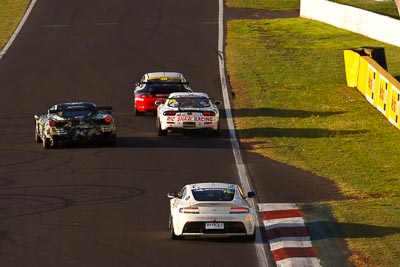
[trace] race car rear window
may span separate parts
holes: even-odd
[[[148,93],[152,95],[160,95],[158,94],[169,95],[170,93],[177,92],[189,92],[192,90],[186,86],[188,85],[186,85],[180,82],[169,82],[155,81],[151,81],[147,83],[143,89],[138,90],[138,93]]]
[[[151,95],[160,94],[168,94],[175,92],[186,92],[187,90],[182,84],[174,83],[165,83],[163,84],[152,84],[147,86],[149,86],[148,90]]]
[[[167,106],[171,107],[190,108],[206,108],[211,106],[210,103],[209,99],[203,98],[195,98],[191,97],[193,98],[177,98],[169,99],[167,103]]]
[[[198,201],[232,201],[234,197],[235,193],[235,190],[231,188],[195,188],[197,189],[192,189],[192,193],[195,200]]]

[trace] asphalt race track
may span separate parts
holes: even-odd
[[[238,183],[239,179],[226,128],[226,120],[222,122],[222,136],[217,138],[194,135],[176,135],[157,138],[154,116],[134,117],[132,105],[132,86],[147,71],[181,71],[191,83],[194,90],[206,92],[217,100],[222,98],[218,65],[218,0],[148,0],[144,1],[120,0],[39,0],[12,46],[0,62],[0,121],[2,128],[0,139],[0,264],[5,267],[18,266],[75,266],[258,266],[254,243],[237,240],[195,240],[173,241],[169,238],[167,192],[180,190],[185,183],[216,181]],[[118,128],[118,143],[116,147],[73,147],[44,150],[41,145],[34,142],[34,114],[44,114],[51,105],[67,101],[92,101],[100,105],[113,106]],[[332,199],[336,194],[331,184],[319,178],[246,152],[244,158],[248,164],[252,182],[259,196],[259,202],[305,202]]]

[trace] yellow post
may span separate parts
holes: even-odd
[[[344,54],[345,68],[347,84],[348,87],[357,87],[358,83],[359,63],[360,55],[357,53],[351,50],[344,50]]]

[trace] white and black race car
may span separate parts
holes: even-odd
[[[57,145],[62,145],[68,143],[76,143],[81,144],[98,141],[110,145],[115,145],[116,141],[116,128],[111,107],[97,107],[93,102],[73,102],[71,103],[60,103],[49,108],[47,114],[34,116],[35,120],[35,141],[42,144],[45,149],[51,148]]]
[[[172,239],[179,239],[186,236],[215,237],[220,237],[241,236],[251,240],[255,240],[255,218],[253,215],[253,210],[248,201],[249,198],[255,197],[255,192],[248,192],[245,196],[240,186],[234,184],[220,183],[199,183],[195,184],[188,184],[178,193],[172,192],[167,195],[170,199],[170,218],[169,225]]]
[[[220,114],[217,106],[221,103],[218,101],[213,102],[206,93],[194,92],[185,93],[181,92],[179,93],[171,93],[168,98],[163,104],[160,100],[155,102],[158,106],[157,111],[157,122],[158,135],[161,136],[167,135],[168,132],[177,131],[183,131],[204,130],[217,135],[219,134],[219,118]]]

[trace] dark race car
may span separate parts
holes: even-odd
[[[160,101],[164,103],[169,94],[175,92],[192,92],[192,90],[189,86],[189,84],[181,73],[173,72],[153,72],[151,73],[147,73],[144,75],[139,83],[137,83],[134,92],[134,112],[135,116],[140,116],[144,115],[146,111],[151,111],[155,113],[157,109],[157,105],[155,105],[155,101]]]
[[[92,142],[100,142],[109,145],[116,145],[116,128],[112,114],[112,107],[97,107],[94,103],[88,102],[75,102],[73,103],[63,103],[52,106],[46,115],[35,115],[35,142],[42,143],[44,148],[47,149],[55,146],[69,143],[86,144]]]

